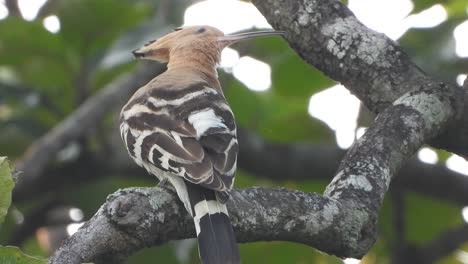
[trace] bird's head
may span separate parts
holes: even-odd
[[[221,51],[231,44],[241,40],[264,36],[277,35],[284,35],[283,31],[260,31],[243,33],[230,35],[226,35],[218,29],[210,26],[190,26],[188,27],[181,27],[170,33],[156,40],[151,41],[142,47],[133,51],[133,53],[136,58],[155,60],[163,62],[169,62],[173,57],[184,58],[191,58],[194,56],[200,56],[204,59],[208,59],[211,63],[216,64],[219,62]]]

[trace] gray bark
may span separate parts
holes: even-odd
[[[299,242],[310,245],[322,251],[342,257],[351,257],[360,258],[370,249],[377,237],[376,226],[379,210],[385,193],[388,189],[392,177],[410,155],[448,119],[452,112],[442,112],[434,117],[427,110],[429,106],[440,107],[446,101],[436,100],[431,96],[424,95],[415,99],[412,94],[402,97],[378,116],[374,124],[353,146],[343,160],[335,177],[327,188],[324,195],[310,194],[282,189],[266,189],[256,188],[234,191],[228,208],[235,227],[236,237],[241,242],[267,240],[282,240]],[[105,204],[91,220],[65,243],[50,260],[50,263],[74,259],[71,263],[79,261],[98,261],[111,256],[116,258],[120,254],[128,254],[137,248],[148,245],[156,245],[165,241],[183,238],[189,234],[194,235],[192,225],[185,212],[174,196],[170,199],[161,195],[167,191],[157,188],[155,193],[148,196],[147,205],[138,204],[140,194],[129,199],[117,193],[117,201]],[[130,220],[136,223],[136,229],[143,229],[141,238],[138,232],[126,232],[131,238],[124,237],[126,251],[120,247],[114,252],[107,252],[121,237],[120,232],[111,238],[104,238],[104,234],[112,234],[111,230],[125,227]],[[164,223],[163,227],[150,225],[155,221]],[[106,217],[102,217],[105,207],[110,208]],[[143,208],[143,218],[139,218],[138,210]],[[105,231],[100,231],[100,225],[105,225]],[[181,223],[173,228],[172,223]],[[97,240],[105,244],[100,247]],[[126,216],[130,219],[118,219]],[[165,232],[173,232],[170,236]]]
[[[97,213],[49,259],[49,263],[78,263],[92,261],[99,263],[113,263],[120,261],[133,252],[143,247],[157,245],[170,240],[195,237],[194,224],[175,194],[171,191],[156,187],[154,188],[134,188],[121,190],[111,195]],[[348,246],[356,243],[355,239],[359,237],[368,243],[372,242],[365,236],[361,237],[360,222],[355,226],[349,224],[358,213],[349,210],[335,200],[316,194],[288,190],[283,188],[265,189],[259,187],[233,191],[232,198],[227,204],[238,242],[282,240],[306,244],[327,252],[334,252],[346,255],[356,250]],[[366,248],[356,249],[364,253]]]
[[[446,84],[432,79],[413,63],[401,48],[393,41],[383,34],[375,32],[362,24],[344,4],[337,0],[324,1],[310,0],[288,0],[284,1],[266,0],[252,0],[256,6],[274,28],[287,31],[286,38],[292,48],[306,61],[320,70],[333,79],[343,84],[365,104],[367,108],[376,113],[380,112],[406,93],[417,93],[425,89],[431,92],[435,91],[446,93],[455,112],[450,125],[444,130],[438,130],[439,137],[432,139],[429,143],[438,148],[442,148],[468,158],[468,102],[468,89],[461,89],[450,84]]]

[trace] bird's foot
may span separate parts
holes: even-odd
[[[163,180],[158,183],[157,187],[165,189],[173,192],[176,193],[176,191],[175,187],[171,184],[169,182],[168,178],[164,178]]]
[[[215,191],[215,194],[217,198],[217,199],[220,203],[224,204],[229,200],[230,196],[230,194],[226,191],[221,192],[217,191],[216,193]]]
[[[168,182],[168,178],[165,178],[159,182],[157,186],[161,188],[165,188]]]

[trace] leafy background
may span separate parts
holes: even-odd
[[[149,35],[165,33],[170,26],[182,24],[183,10],[191,3],[184,1],[69,0],[65,1],[49,0],[46,9],[32,22],[13,14],[0,21],[0,156],[7,156],[12,160],[18,159],[35,140],[55,126],[88,98],[121,75],[135,69],[136,63],[126,54],[147,39]],[[268,62],[272,69],[272,88],[260,93],[248,90],[228,73],[220,72],[222,83],[240,126],[254,131],[269,141],[285,143],[300,142],[318,142],[335,145],[333,130],[307,114],[307,106],[310,96],[336,83],[305,63],[288,47],[286,42],[278,38],[266,38],[251,42],[246,46],[238,46],[249,56]],[[0,247],[0,263],[44,263],[39,259],[28,257],[24,254],[46,258],[66,233],[66,226],[73,221],[64,217],[71,207],[80,209],[87,220],[105,200],[106,196],[119,188],[134,186],[150,186],[156,184],[151,176],[127,177],[113,171],[89,176],[85,182],[66,185],[51,192],[37,193],[12,205],[0,231],[0,244],[16,246],[20,248]],[[440,2],[447,9],[449,17],[445,22],[431,29],[411,29],[398,41],[412,58],[428,72],[442,80],[452,82],[459,73],[466,71],[467,60],[453,56],[445,57],[447,46],[453,50],[453,28],[468,18],[466,11],[468,4],[466,0],[445,0]],[[462,224],[461,206],[412,193],[405,193],[401,195],[405,205],[406,239],[418,245],[424,245],[446,229]],[[246,263],[343,263],[340,259],[323,254],[303,245],[283,242],[260,242],[240,245],[241,254]],[[86,136],[62,151],[51,167],[56,168],[68,163],[84,164],[86,155],[105,157],[110,144],[121,144],[105,136],[115,134],[117,109],[102,123],[90,129]],[[128,263],[148,263],[157,258],[162,263],[198,263],[196,245],[190,242],[171,242],[157,248],[145,249],[129,258]],[[390,263],[393,248],[397,239],[394,222],[394,201],[388,196],[381,212],[380,225],[381,237],[361,263]],[[316,179],[300,182],[272,182],[239,170],[237,187],[281,185],[306,191],[322,192],[328,182]],[[42,26],[42,19],[51,13],[60,17],[61,31],[53,35]],[[413,0],[415,13],[430,7],[437,2],[428,0]],[[20,234],[18,230],[25,230],[24,225],[31,224],[31,218],[40,214],[45,220]],[[452,255],[442,259],[439,263],[461,263]],[[109,57],[123,57],[119,62],[109,62]],[[1,190],[2,197],[12,192]],[[8,208],[1,199],[2,209]]]

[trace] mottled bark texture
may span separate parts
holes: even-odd
[[[253,0],[255,4],[275,28],[285,30],[287,39],[293,48],[306,60],[334,79],[343,83],[373,111],[379,113],[374,123],[352,147],[344,157],[334,178],[326,189],[324,195],[281,189],[252,188],[234,191],[228,206],[239,242],[281,240],[303,243],[335,256],[360,258],[370,249],[377,237],[376,227],[379,210],[384,196],[394,175],[419,147],[441,133],[450,123],[462,117],[464,92],[452,86],[434,81],[417,68],[393,41],[383,35],[370,30],[360,23],[340,1],[297,1]],[[94,217],[59,249],[51,259],[49,263],[97,261],[118,261],[139,248],[159,244],[169,240],[195,236],[192,224],[174,194],[159,188],[149,189],[127,189],[113,194]],[[463,154],[466,149],[453,147],[448,140],[442,142],[445,148]],[[463,138],[459,135],[460,143],[464,144]]]
[[[259,177],[277,181],[331,180],[335,173],[346,151],[333,146],[324,144],[296,143],[282,144],[269,142],[250,131],[240,128],[238,132],[240,149],[238,162],[239,168]],[[392,185],[400,190],[415,192],[438,199],[448,201],[460,205],[468,204],[468,177],[449,169],[443,164],[430,164],[424,163],[413,157],[402,167],[392,181]]]
[[[431,140],[432,145],[468,157],[468,102],[468,91],[452,85],[439,82],[432,79],[413,63],[397,44],[383,34],[374,31],[363,25],[345,5],[337,0],[322,1],[314,0],[288,0],[284,1],[266,0],[254,0],[252,1],[274,28],[286,31],[286,38],[292,48],[306,61],[322,71],[333,79],[340,82],[361,100],[371,111],[378,113],[393,103],[396,99],[409,92],[416,92],[427,89],[431,92],[446,93],[456,111],[448,128],[443,131],[437,131],[440,136]]]
[[[238,242],[281,240],[303,243],[314,247],[322,251],[342,257],[362,257],[370,248],[377,237],[376,226],[379,208],[392,176],[409,156],[429,137],[433,134],[434,127],[442,124],[452,112],[443,112],[434,116],[427,110],[428,106],[440,107],[444,102],[435,100],[433,96],[422,96],[420,100],[414,100],[411,93],[398,100],[379,115],[374,124],[353,146],[343,160],[337,174],[326,190],[324,195],[279,189],[254,188],[234,191],[228,205]],[[65,243],[50,260],[50,263],[58,263],[64,259],[76,263],[90,261],[108,261],[110,257],[119,259],[141,247],[160,244],[165,241],[194,236],[192,223],[175,195],[169,196],[167,191],[159,188],[152,189],[137,189],[120,191],[113,195],[91,220]]]
[[[78,263],[92,261],[99,263],[115,263],[122,260],[132,252],[143,247],[157,245],[170,240],[195,237],[195,232],[193,223],[174,192],[156,187],[154,188],[134,188],[121,190],[110,196],[107,201],[98,211],[76,234],[66,241],[60,249],[49,259],[49,263]],[[349,244],[356,244],[355,238],[361,236],[361,224],[354,219],[358,212],[351,212],[332,199],[320,195],[289,190],[282,188],[265,189],[261,188],[250,188],[241,190],[233,190],[232,198],[228,203],[228,208],[238,242],[245,242],[280,240],[302,243],[329,252],[350,252]],[[356,225],[350,224],[354,221]]]

